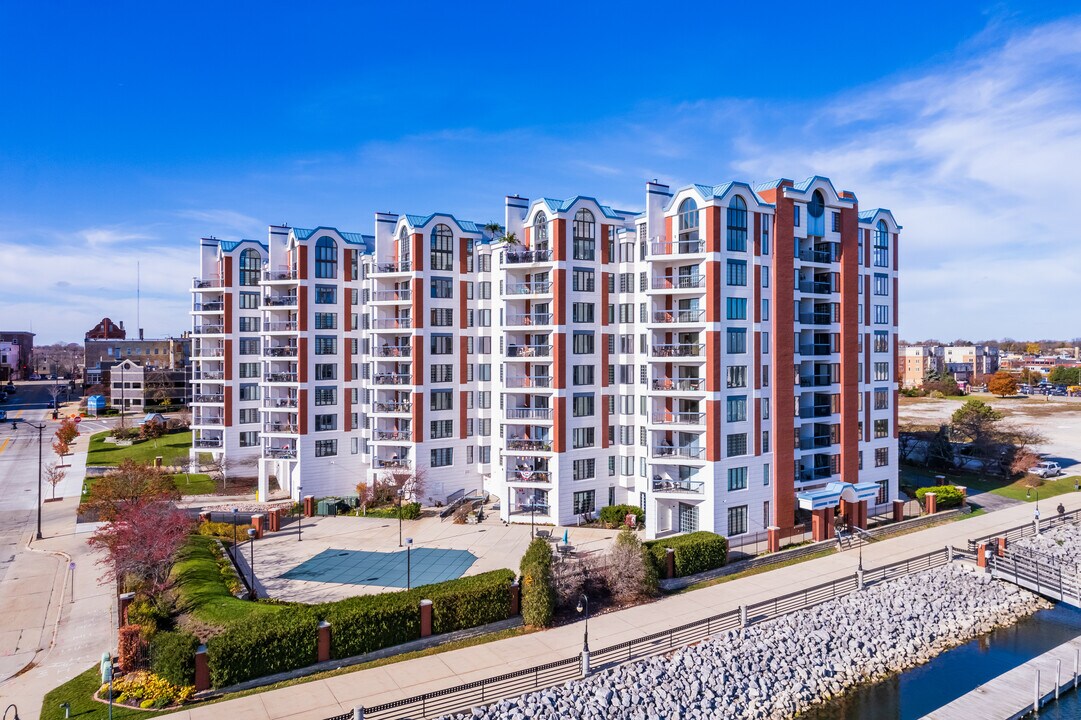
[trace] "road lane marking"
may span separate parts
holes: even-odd
[[[3,453],[11,442],[11,438],[8,438],[3,441],[0,445],[0,453]]]

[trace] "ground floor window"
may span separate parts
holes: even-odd
[[[698,529],[698,506],[684,503],[680,503],[678,509],[678,532],[696,532]]]
[[[748,511],[747,506],[737,506],[728,508],[728,535],[731,536],[742,534],[747,532]]]
[[[245,431],[240,433],[239,434],[239,443],[240,447],[256,447],[259,443],[259,436],[257,431]]]
[[[595,490],[578,491],[573,494],[573,514],[578,515],[594,512],[595,507]]]

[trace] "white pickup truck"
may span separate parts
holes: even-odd
[[[1057,462],[1049,461],[1040,462],[1037,466],[1028,469],[1027,473],[1043,478],[1054,477],[1062,473],[1061,467]]]

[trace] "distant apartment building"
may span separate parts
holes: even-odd
[[[33,372],[33,341],[35,334],[31,332],[17,331],[0,331],[0,344],[7,349],[2,354],[6,360],[0,360],[0,380],[7,381],[28,379]]]
[[[981,376],[996,373],[999,367],[999,357],[998,348],[991,346],[963,346],[909,345],[902,348],[902,386],[907,387],[920,387],[929,373],[946,372],[954,377],[956,381],[973,382]]]
[[[506,197],[500,233],[447,213],[376,215],[374,235],[272,226],[266,242],[203,240],[192,310],[195,450],[249,458],[259,466],[261,499],[275,486],[294,496],[349,494],[358,481],[377,482],[394,470],[424,473],[424,502],[443,502],[473,489],[499,496],[501,515],[506,521],[569,524],[614,503],[645,507],[648,536],[705,529],[732,536],[767,531],[775,546],[795,524],[816,514],[816,535],[827,536],[826,516],[840,506],[853,524],[866,524],[867,506],[897,498],[897,246],[900,228],[888,210],[861,210],[853,193],[838,193],[827,178],[815,177],[800,183],[693,185],[678,190],[648,182],[643,212],[618,211],[586,195],[559,200]]]
[[[179,337],[146,338],[140,328],[136,338],[128,338],[123,322],[113,323],[108,317],[104,319],[85,334],[83,363],[86,370],[86,383],[90,385],[100,383],[103,369],[128,358],[138,364],[157,369],[184,369],[190,364],[191,339],[186,332]]]
[[[139,411],[145,410],[162,411],[186,406],[190,401],[188,377],[186,368],[171,369],[150,367],[138,364],[129,358],[116,363],[103,366],[101,382],[106,387],[110,406],[120,409]]]

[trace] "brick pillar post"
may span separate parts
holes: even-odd
[[[306,495],[303,499],[303,512],[305,517],[312,517],[315,513],[315,501],[314,496]]]
[[[982,542],[977,545],[976,556],[977,566],[981,568],[986,568],[987,564],[986,552],[987,548],[987,542]]]
[[[195,656],[195,686],[196,692],[206,691],[210,689],[211,685],[209,668],[206,647],[205,645],[200,645],[197,650]]]
[[[318,627],[317,634],[317,662],[328,662],[331,658],[331,625],[325,621],[321,621]]]
[[[961,506],[964,507],[967,503],[967,487],[958,485],[954,486],[960,491],[961,495]]]
[[[812,511],[812,539],[816,542],[824,541],[829,539],[828,534],[826,515],[826,508]]]
[[[256,514],[252,516],[252,524],[256,532],[255,539],[262,539],[265,528],[264,517],[262,514]]]
[[[154,467],[159,468],[163,467],[163,456],[156,456],[154,460]]]
[[[432,601],[427,599],[422,599],[419,606],[420,612],[420,634],[421,638],[429,637],[432,633]]]
[[[1007,546],[1007,537],[999,537],[997,544],[997,555],[1001,558],[1005,557]]]
[[[674,561],[675,550],[671,548],[666,548],[666,578],[671,579],[676,577],[675,568],[675,559]]]
[[[900,522],[904,520],[904,512],[905,502],[901,500],[894,500],[892,504],[893,506],[893,518],[894,522]]]
[[[868,500],[861,500],[855,504],[855,526],[864,530],[867,528],[868,514]]]
[[[127,593],[123,593],[118,596],[118,628],[122,627],[127,624],[127,611],[135,596],[135,592],[129,592]]]
[[[269,511],[267,514],[268,528],[268,532],[276,532],[280,530],[280,516],[278,510],[274,509]]]
[[[769,526],[767,529],[767,552],[776,552],[780,550],[780,545],[781,541],[780,530],[779,526]]]
[[[935,514],[937,511],[937,502],[936,493],[925,493],[925,510],[927,514]]]
[[[211,514],[209,511],[199,512],[199,518],[201,523],[210,522]]]
[[[510,599],[510,617],[514,617],[520,614],[520,586],[518,581],[514,581],[509,585]]]
[[[824,516],[823,514],[826,530],[826,539],[833,539],[836,533],[835,522],[835,507],[829,507],[824,509]]]

